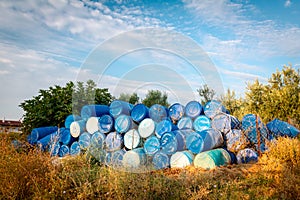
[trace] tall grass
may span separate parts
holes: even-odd
[[[69,157],[62,159],[56,158],[52,158],[46,153],[41,152],[37,149],[24,147],[20,150],[16,150],[11,144],[10,138],[3,135],[0,139],[0,199],[136,199],[249,199],[300,199],[300,140],[283,138],[276,141],[276,144],[271,144],[270,151],[262,156],[257,164],[232,165],[227,167],[222,167],[207,171],[191,167],[187,167],[183,169],[170,169],[144,173],[131,173],[123,171],[118,171],[91,161],[86,156]]]

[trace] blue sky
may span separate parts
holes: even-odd
[[[258,79],[264,83],[273,72],[281,69],[283,65],[291,63],[296,69],[300,67],[300,1],[292,0],[276,0],[272,1],[264,0],[239,0],[231,1],[227,0],[139,1],[121,0],[111,1],[105,0],[101,1],[53,0],[44,1],[22,0],[18,1],[2,0],[0,6],[0,80],[1,85],[0,116],[9,119],[18,119],[22,117],[23,112],[18,106],[21,102],[38,94],[39,89],[46,89],[55,84],[62,85],[69,81],[92,79],[101,87],[108,87],[111,93],[117,97],[123,92],[129,93],[136,92],[143,98],[148,89],[159,89],[167,92],[171,103],[178,101],[184,104],[189,100],[197,99],[196,90],[204,83],[209,82],[212,87],[221,86],[222,90],[229,88],[235,90],[237,94],[242,95],[246,87],[246,83]],[[157,48],[147,48],[144,43],[153,47],[154,43],[145,42],[145,38],[140,37],[135,33],[146,28],[150,28],[170,32],[160,38]],[[109,61],[109,65],[105,65],[105,71],[99,70],[108,54],[118,56]],[[180,51],[191,45],[196,45],[192,52]],[[95,70],[89,69],[88,62],[94,63]],[[99,57],[92,57],[98,52],[103,52]],[[205,71],[207,65],[213,72]],[[170,36],[177,35],[174,41]],[[121,49],[128,50],[120,54]],[[180,43],[180,39],[188,43]]]

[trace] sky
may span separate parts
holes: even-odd
[[[100,88],[109,88],[109,92],[117,97],[122,93],[137,93],[143,99],[149,89],[158,89],[168,94],[170,103],[178,102],[184,104],[191,100],[200,100],[196,90],[206,83],[220,95],[229,88],[235,91],[238,96],[243,96],[247,85],[257,79],[265,84],[271,74],[290,64],[297,70],[300,66],[300,1],[296,0],[200,0],[145,1],[117,0],[90,1],[86,0],[46,0],[42,1],[26,0],[1,0],[0,5],[0,110],[0,117],[7,119],[21,119],[24,113],[18,104],[37,95],[40,89],[46,89],[54,85],[64,85],[70,81],[76,82],[91,79],[95,81]]]

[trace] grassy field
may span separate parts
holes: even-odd
[[[96,163],[88,162],[84,156],[72,157],[61,160],[54,158],[33,148],[25,148],[17,150],[11,145],[11,140],[14,136],[1,134],[0,141],[0,199],[114,199],[226,199],[300,199],[300,139],[295,139],[281,138],[272,145],[270,151],[262,156],[257,164],[253,164],[233,165],[212,170],[206,171],[192,167],[188,167],[183,169],[170,169],[138,174],[114,170],[108,167],[102,166]]]

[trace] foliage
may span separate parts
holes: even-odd
[[[130,97],[131,95],[127,93],[121,93],[119,97],[118,96],[118,100],[120,100],[124,101],[129,102]]]
[[[207,84],[204,84],[203,86],[198,89],[197,90],[198,93],[201,98],[202,96],[201,103],[203,105],[204,105],[208,102],[212,100],[216,94],[216,93],[213,89],[209,88]]]
[[[135,104],[139,102],[139,98],[137,94],[138,93],[134,93],[130,95],[130,94],[125,93],[121,93],[118,99],[124,101],[128,102],[132,104]]]
[[[72,95],[74,86],[74,82],[69,82],[63,87],[56,85],[53,88],[52,86],[47,90],[40,90],[38,95],[29,100],[25,100],[20,106],[25,112],[22,124],[23,128],[23,134],[28,135],[34,127],[51,126],[51,125],[58,126],[62,126],[65,119],[68,114],[72,112]]]
[[[137,104],[139,102],[139,98],[137,94],[138,93],[134,93],[130,96],[129,101],[129,103],[133,104]]]
[[[282,71],[276,71],[276,73],[273,73],[267,84],[264,85],[257,80],[252,84],[248,84],[247,88],[246,97],[246,111],[261,115],[260,116],[265,123],[274,119],[274,118],[278,118],[284,121],[288,121],[296,125],[300,123],[300,70],[296,70],[291,66],[284,66]]]
[[[113,99],[113,97],[109,92],[107,88],[99,89],[101,88],[96,88],[96,84],[92,80],[88,80],[84,86],[84,82],[77,82],[77,85],[75,89],[74,87],[74,90],[72,98],[73,110],[72,110],[74,114],[80,114],[81,109],[84,105],[93,104],[97,104],[108,105]]]
[[[93,164],[83,155],[75,157],[68,156],[62,159],[52,158],[47,153],[43,153],[35,149],[29,149],[29,151],[17,151],[10,143],[6,134],[2,134],[0,142],[0,199],[300,199],[300,147],[300,139],[280,138],[272,144],[269,151],[261,157],[258,163],[252,164],[231,165],[226,167],[221,167],[207,171],[190,166],[183,169],[168,169],[145,173],[131,173],[115,170],[111,168],[97,164]]]
[[[240,119],[246,114],[244,111],[245,102],[242,98],[238,98],[235,93],[235,92],[229,89],[228,89],[226,94],[220,97],[220,100],[222,103],[230,113],[232,115]]]
[[[168,99],[168,95],[166,93],[162,94],[162,92],[158,90],[149,90],[147,94],[145,99],[141,102],[144,104],[149,107],[155,104],[159,104],[164,106],[169,107],[169,104],[167,100]]]
[[[46,90],[40,90],[38,95],[32,98],[33,99],[26,100],[19,105],[23,109],[25,113],[23,117],[22,128],[23,134],[28,135],[34,127],[53,126],[63,126],[66,116],[72,113],[79,114],[81,109],[83,105],[90,104],[109,104],[112,100],[112,95],[108,91],[108,89],[102,89],[96,88],[95,89],[96,85],[92,80],[88,80],[85,86],[82,82],[78,82],[76,87],[73,82],[67,83],[64,87],[56,85]]]

